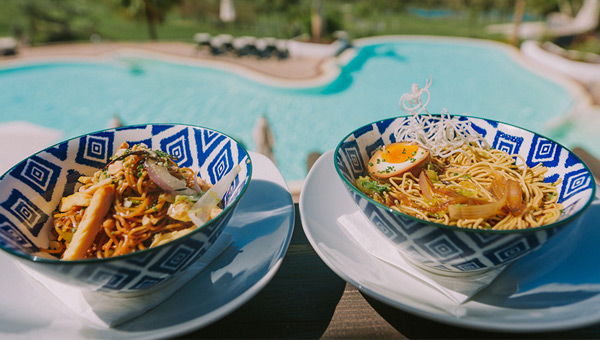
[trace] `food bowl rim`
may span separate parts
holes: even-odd
[[[548,229],[555,228],[571,222],[580,216],[591,204],[595,197],[596,187],[595,179],[591,171],[585,162],[568,148],[552,139],[531,130],[498,120],[467,115],[455,114],[450,114],[449,117],[473,119],[478,119],[505,125],[521,130],[526,131],[535,135],[546,139],[566,150],[569,154],[577,159],[583,166],[591,179],[594,183],[590,197],[582,208],[563,219],[552,223],[536,227],[521,229],[505,230],[483,229],[475,229],[458,227],[435,222],[427,221],[419,218],[393,209],[374,200],[358,189],[342,174],[338,164],[338,156],[340,148],[348,139],[352,135],[357,131],[374,124],[386,121],[395,120],[402,118],[406,119],[414,116],[412,115],[403,115],[382,119],[365,124],[360,127],[355,129],[343,137],[336,147],[334,153],[334,165],[339,178],[341,179],[347,188],[358,194],[369,203],[400,217],[404,218],[408,218],[421,223],[455,231],[481,233],[502,234],[530,233]],[[431,116],[442,116],[442,114],[427,114]]]
[[[167,247],[180,243],[189,238],[201,230],[215,223],[224,217],[226,212],[235,208],[246,191],[251,181],[253,170],[253,164],[248,151],[245,146],[234,138],[220,131],[210,128],[198,125],[174,123],[149,123],[145,124],[136,124],[128,125],[112,128],[108,128],[82,134],[71,138],[65,139],[34,153],[20,161],[0,176],[0,181],[16,167],[26,161],[30,158],[58,145],[87,136],[107,131],[129,130],[141,127],[156,126],[187,127],[187,128],[208,130],[222,135],[235,142],[236,145],[242,149],[247,159],[245,162],[248,168],[247,175],[248,180],[238,195],[221,213],[217,218],[209,221],[202,226],[191,232],[167,243],[154,247],[114,257],[104,258],[92,258],[68,261],[61,260],[29,255],[22,252],[4,247],[4,245],[0,245],[0,249],[12,255],[30,262],[54,265],[98,264],[124,260],[134,257],[146,255],[153,252],[157,252]]]

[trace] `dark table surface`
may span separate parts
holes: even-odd
[[[211,338],[243,339],[290,338],[312,339],[317,338],[406,338],[410,339],[469,338],[522,338],[565,339],[600,338],[600,323],[593,326],[565,331],[546,333],[508,333],[488,332],[451,326],[422,318],[389,306],[360,292],[357,288],[347,283],[330,270],[314,251],[304,233],[296,203],[296,218],[293,236],[282,265],[275,276],[263,290],[241,307],[225,317],[206,327],[180,337],[184,339]]]

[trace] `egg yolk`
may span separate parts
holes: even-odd
[[[385,146],[384,148],[382,157],[385,162],[392,163],[402,163],[414,158],[417,153],[418,149],[418,145],[412,145],[401,143],[396,143]]]

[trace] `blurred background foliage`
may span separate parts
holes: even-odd
[[[0,0],[0,36],[14,36],[31,45],[70,41],[131,41],[160,40],[192,41],[193,33],[204,32],[213,34],[226,33],[236,36],[246,35],[288,38],[311,35],[311,18],[319,12],[322,22],[322,36],[325,41],[332,40],[335,31],[345,30],[351,38],[377,35],[396,34],[418,34],[497,38],[486,36],[484,26],[494,23],[508,22],[512,20],[516,0],[372,0],[368,1],[348,0],[232,0],[235,6],[236,17],[233,22],[222,22],[219,18],[220,0]],[[526,20],[543,20],[548,13],[561,10],[576,13],[583,0],[526,0]]]

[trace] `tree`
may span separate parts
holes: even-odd
[[[16,4],[24,22],[18,23],[18,30],[27,30],[24,32],[33,43],[63,41],[69,41],[88,38],[93,33],[97,31],[97,19],[93,13],[94,4],[89,4],[84,0],[20,0]]]
[[[127,15],[132,18],[146,20],[149,35],[152,40],[157,40],[158,38],[156,26],[164,22],[167,14],[171,9],[182,2],[182,0],[117,0],[124,9]]]

